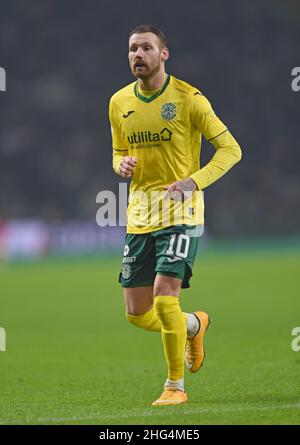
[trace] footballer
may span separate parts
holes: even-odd
[[[141,25],[131,31],[129,38],[129,62],[132,73],[136,80],[115,93],[111,98],[109,106],[109,116],[112,130],[113,168],[117,174],[125,178],[131,178],[129,201],[127,212],[127,228],[123,258],[123,266],[118,280],[123,288],[127,320],[135,326],[150,331],[160,332],[168,371],[162,394],[151,404],[157,406],[181,404],[189,401],[184,385],[184,364],[192,374],[200,369],[204,360],[204,335],[209,326],[210,318],[206,312],[200,310],[193,313],[183,313],[180,304],[180,288],[188,288],[199,239],[204,222],[204,207],[203,190],[222,176],[241,159],[241,149],[225,124],[217,117],[210,103],[200,90],[166,72],[165,64],[169,57],[167,41],[162,31],[155,26]],[[215,153],[205,167],[200,168],[201,135],[214,146]]]

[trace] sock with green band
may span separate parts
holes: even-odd
[[[186,321],[183,313],[181,310],[178,298],[173,296],[157,296],[154,300],[154,307],[161,323],[161,333],[165,356],[168,367],[168,380],[175,381],[182,379],[184,376],[184,357],[187,334]]]

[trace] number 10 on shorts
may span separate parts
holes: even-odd
[[[180,258],[187,258],[189,250],[190,238],[188,235],[184,234],[172,234],[170,238],[170,241],[169,246],[166,252],[166,255],[171,256],[176,256]],[[177,238],[176,249],[174,252],[174,246],[176,238]]]

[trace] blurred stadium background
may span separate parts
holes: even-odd
[[[299,234],[300,214],[299,207],[300,195],[298,165],[299,95],[291,89],[291,69],[299,64],[300,13],[299,2],[273,0],[245,2],[234,1],[186,2],[184,8],[179,8],[169,1],[153,0],[145,12],[145,4],[137,1],[125,2],[91,1],[85,6],[79,1],[61,3],[44,0],[40,2],[6,2],[1,5],[0,28],[0,63],[7,72],[7,91],[0,96],[0,206],[2,255],[15,255],[18,244],[24,255],[25,245],[34,244],[34,234],[42,236],[43,251],[57,251],[59,236],[74,250],[74,240],[79,239],[79,250],[83,248],[85,236],[88,249],[99,250],[112,232],[112,244],[116,246],[114,229],[93,245],[103,229],[95,227],[96,195],[101,190],[118,190],[119,179],[111,170],[111,142],[107,111],[109,98],[115,91],[132,80],[127,61],[127,34],[135,25],[145,22],[154,23],[163,29],[168,39],[171,53],[167,71],[199,87],[212,102],[217,112],[231,129],[243,148],[243,161],[227,176],[206,191],[206,210],[207,234],[212,236],[277,236]],[[212,155],[211,145],[203,143],[202,164]],[[50,241],[45,241],[45,230]]]
[[[0,423],[137,422],[242,423],[299,422],[299,357],[290,347],[292,327],[299,326],[299,254],[300,250],[299,117],[300,92],[291,90],[292,68],[299,66],[300,10],[299,0],[205,1],[186,0],[182,5],[170,0],[135,1],[11,1],[0,5],[0,66],[6,69],[8,91],[0,93],[0,325],[7,330],[7,352],[2,354]],[[108,100],[114,92],[133,80],[127,63],[127,42],[129,30],[141,23],[154,24],[162,28],[169,42],[171,56],[167,66],[168,72],[200,88],[211,101],[217,113],[229,127],[243,149],[243,160],[229,174],[206,190],[206,230],[200,245],[206,253],[198,258],[191,288],[185,301],[185,310],[195,310],[200,302],[213,316],[216,325],[209,335],[209,359],[200,379],[204,383],[197,401],[187,410],[178,412],[178,417],[167,411],[165,418],[140,411],[160,392],[164,371],[159,338],[136,332],[125,320],[120,290],[117,282],[124,231],[123,227],[100,227],[96,225],[97,193],[105,189],[118,193],[119,178],[111,168],[111,139],[108,118]],[[203,141],[202,165],[214,154],[211,146]],[[125,341],[119,356],[119,368],[111,367],[121,338]],[[192,395],[198,393],[197,381],[187,376]],[[15,260],[38,259],[30,263]],[[128,402],[133,414],[128,418]]]

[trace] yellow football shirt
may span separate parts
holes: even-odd
[[[210,171],[200,170],[200,163],[201,138],[202,134],[208,140],[218,139],[219,135],[228,133],[227,128],[215,114],[209,102],[198,89],[172,76],[168,75],[162,88],[154,93],[151,97],[142,95],[138,88],[137,82],[131,83],[114,94],[110,100],[109,115],[112,130],[113,152],[113,165],[116,173],[123,156],[129,155],[137,159],[137,164],[132,175],[127,213],[127,233],[146,233],[176,224],[204,224],[204,204],[202,188],[214,180]],[[200,191],[195,192],[183,202],[165,198],[164,188],[175,182],[192,176]],[[225,170],[231,168],[226,165]]]

